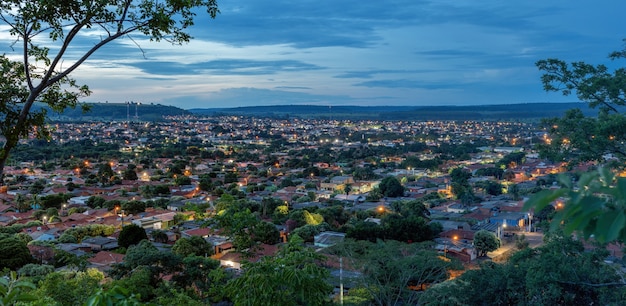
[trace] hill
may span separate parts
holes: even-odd
[[[166,116],[179,115],[214,116],[223,115],[250,116],[289,119],[291,118],[354,120],[483,120],[490,121],[503,120],[507,121],[516,120],[535,120],[548,117],[561,117],[568,109],[579,108],[588,116],[597,116],[597,110],[591,109],[584,103],[537,103],[515,104],[459,106],[330,106],[296,105],[255,106],[228,108],[208,108],[204,109],[196,108],[187,110],[175,107],[158,104],[96,103],[89,103],[91,107],[90,112],[84,113],[79,109],[69,109],[60,114],[49,111],[50,119],[54,121],[162,121]]]
[[[84,113],[78,108],[66,110],[61,114],[49,111],[50,119],[54,121],[64,121],[68,120],[75,121],[123,121],[127,120],[142,121],[163,121],[165,116],[178,115],[190,115],[191,113],[186,110],[171,106],[158,104],[112,103],[88,103],[91,107],[90,112]],[[36,107],[42,107],[40,104]]]
[[[579,108],[588,116],[597,116],[597,110],[591,109],[584,103],[526,103],[524,104],[482,105],[462,106],[376,106],[367,107],[359,106],[323,106],[301,105],[271,106],[258,106],[227,108],[199,109],[188,109],[191,113],[199,115],[232,115],[283,118],[291,118],[349,119],[356,120],[360,119],[381,120],[535,120],[548,117],[561,117],[568,109]]]

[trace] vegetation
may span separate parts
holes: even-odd
[[[126,248],[130,247],[131,245],[135,245],[139,243],[143,240],[147,240],[148,238],[145,229],[135,224],[130,224],[123,227],[119,235],[118,242],[119,246]]]
[[[289,243],[283,247],[275,257],[266,257],[255,263],[248,263],[243,266],[245,273],[228,284],[226,288],[235,305],[322,305],[328,302],[332,287],[326,282],[329,274],[325,268],[319,266],[318,262],[324,258],[310,249],[302,246],[302,240],[296,235],[291,237]]]
[[[272,125],[249,119],[261,128],[238,134],[230,118],[209,118],[203,128],[180,129],[178,137],[169,137],[149,123],[130,122],[122,129],[114,124],[100,126],[113,129],[107,142],[95,143],[97,131],[81,130],[82,141],[69,141],[73,132],[60,130],[52,141],[29,140],[17,147],[13,156],[32,162],[13,163],[14,174],[7,178],[10,190],[16,194],[14,209],[40,221],[1,227],[0,267],[19,271],[18,276],[0,279],[29,284],[14,292],[34,297],[34,305],[99,305],[108,304],[204,305],[223,304],[248,305],[333,305],[332,290],[338,285],[337,264],[342,263],[350,289],[343,302],[348,305],[457,305],[510,305],[619,304],[625,293],[620,259],[607,256],[603,243],[623,243],[625,228],[624,180],[606,165],[591,173],[572,172],[560,176],[524,170],[534,156],[524,153],[477,152],[493,146],[516,146],[517,141],[538,142],[534,128],[515,123],[497,123],[506,136],[457,136],[443,128],[428,132],[398,132],[380,123],[368,122],[371,128],[354,129],[354,122],[339,122],[334,130],[306,136],[315,146],[286,134],[274,133]],[[474,209],[483,200],[509,204],[539,191],[525,206],[533,209],[533,229],[546,229],[545,245],[537,247],[537,234],[518,235],[516,240],[509,239],[505,246],[515,253],[505,263],[492,263],[486,254],[502,246],[493,232],[477,231],[470,242],[461,230],[453,229],[440,236],[445,221],[477,222],[476,214],[496,213],[504,205]],[[120,228],[97,223],[119,224],[119,213],[129,218],[163,208],[178,210],[170,222],[163,222],[163,229],[151,231],[151,243],[144,229],[133,224],[122,227],[115,252],[126,254],[123,262],[116,263],[107,275],[87,268],[86,258],[61,250],[61,243],[79,243],[88,237],[111,236]],[[200,224],[233,242],[234,253],[244,258],[240,272],[223,266],[211,257],[215,247],[199,236],[179,238],[186,228]],[[33,241],[33,235],[65,219],[81,220],[79,213],[92,213],[92,209],[100,209],[90,225],[70,227],[54,242]],[[319,233],[331,230],[346,234],[344,240],[318,252],[310,247]],[[103,193],[86,200],[86,206],[68,204],[74,190],[85,187]],[[480,268],[465,271],[457,258],[471,257],[471,243],[479,255]],[[460,203],[462,213],[442,213],[432,207]],[[197,130],[223,135],[224,142],[207,142]],[[271,244],[278,245],[278,253],[258,259],[258,249],[272,250]],[[366,202],[339,200],[346,195],[364,195],[368,189]],[[351,176],[356,181],[348,184],[334,184],[333,177]],[[464,164],[480,156],[486,164],[475,168]],[[580,240],[588,239],[593,251],[584,251]],[[266,145],[239,141],[258,138],[266,141]],[[128,135],[127,130],[147,141],[140,143]],[[582,147],[565,153],[583,156]],[[290,237],[288,244],[279,243],[283,233]],[[390,145],[373,145],[379,141]]]
[[[623,112],[626,101],[626,92],[623,85],[623,81],[626,76],[626,68],[621,67],[611,72],[605,65],[593,65],[582,62],[574,62],[569,64],[559,59],[545,59],[537,62],[537,67],[544,72],[542,82],[546,91],[557,91],[567,96],[575,93],[579,100],[587,103],[590,108],[595,108],[599,110],[597,117],[588,117],[579,109],[571,109],[561,118],[544,119],[543,124],[549,134],[549,140],[539,146],[544,156],[556,161],[564,161],[574,164],[587,161],[594,161],[603,162],[605,154],[610,154],[622,162],[626,159],[626,151],[624,147],[624,141],[626,137],[623,127],[626,123],[626,118]],[[609,56],[612,60],[618,60],[626,58],[626,48],[621,51],[612,52]]]
[[[426,291],[420,301],[424,305],[447,305],[451,304],[470,305],[567,305],[571,304],[584,305],[619,305],[626,294],[619,272],[613,267],[603,262],[607,252],[600,249],[585,251],[581,242],[574,240],[569,236],[557,235],[548,236],[545,245],[535,249],[525,249],[513,255],[508,262],[501,264],[486,261],[479,269],[470,270],[453,280],[436,285]]]
[[[76,1],[59,6],[56,2],[41,2],[26,5],[21,1],[4,1],[0,6],[0,20],[9,27],[9,32],[20,44],[23,61],[12,61],[5,55],[0,56],[0,64],[2,68],[2,101],[0,105],[1,118],[0,133],[6,138],[0,152],[0,178],[4,177],[4,167],[11,151],[16,147],[20,139],[28,137],[33,130],[38,137],[47,138],[50,132],[45,123],[47,112],[46,108],[33,109],[34,102],[42,102],[55,112],[61,112],[67,108],[74,108],[79,105],[79,98],[90,94],[88,87],[80,85],[69,76],[100,48],[116,40],[127,36],[132,33],[137,33],[155,41],[165,40],[174,44],[179,44],[190,41],[191,36],[185,31],[193,24],[196,8],[205,8],[211,17],[215,17],[218,12],[217,3],[213,0],[170,3],[158,3],[147,0],[138,2],[132,1],[122,2],[112,5],[107,1],[98,1],[86,2]],[[106,31],[104,36],[75,59],[71,59],[72,65],[62,65],[70,56],[66,52],[78,43],[74,40],[80,33],[88,31],[93,25],[97,25]],[[82,105],[83,110],[87,110],[88,106]],[[40,45],[47,41],[49,45]]]

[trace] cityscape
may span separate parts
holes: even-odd
[[[309,263],[324,272],[325,303],[366,305],[378,299],[398,298],[415,303],[433,285],[452,281],[486,262],[504,263],[516,252],[545,247],[550,215],[563,206],[566,198],[560,197],[539,212],[524,208],[525,201],[539,191],[557,187],[558,174],[585,171],[592,163],[571,168],[540,157],[535,145],[552,143],[551,137],[538,122],[458,121],[371,121],[263,118],[227,115],[214,117],[190,116],[169,116],[160,121],[80,122],[59,122],[51,125],[52,136],[47,141],[32,137],[22,141],[5,168],[0,220],[4,232],[18,234],[27,253],[19,255],[15,245],[2,253],[23,260],[5,268],[20,268],[22,275],[39,275],[35,266],[72,271],[98,271],[104,278],[125,279],[141,260],[156,260],[152,265],[169,256],[194,259],[224,273],[218,281],[206,271],[194,277],[203,285],[192,284],[198,303],[207,303],[206,290],[221,289],[222,302],[238,299],[227,294],[227,283],[246,280],[246,265],[280,263],[283,249],[295,235],[305,249],[318,257]],[[372,273],[391,273],[395,267],[383,265],[375,272],[364,268],[372,254],[350,255],[351,250],[368,249],[367,243],[388,243],[389,252],[409,246],[416,249],[394,260],[436,260],[438,265],[417,268],[403,279],[378,286],[396,286],[398,292],[382,294],[373,289]],[[159,268],[156,277],[179,286],[186,269],[183,263]],[[622,258],[620,246],[612,243],[601,250],[610,251],[606,260]],[[133,251],[155,253],[156,258],[131,259]],[[435,275],[420,279],[426,268]],[[594,243],[587,242],[584,247],[594,249]]]
[[[626,40],[619,25],[626,4],[618,3],[459,1],[226,1],[93,0],[89,1],[3,1],[0,7],[0,281],[0,305],[57,306],[153,305],[210,306],[626,305],[626,68]]]

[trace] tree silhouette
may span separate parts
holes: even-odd
[[[6,138],[0,152],[0,179],[4,176],[4,167],[11,151],[16,147],[20,139],[28,137],[33,131],[37,137],[47,138],[51,134],[46,124],[48,108],[33,109],[34,102],[42,102],[54,112],[61,112],[68,108],[74,108],[80,105],[79,99],[91,93],[88,87],[79,85],[70,75],[98,50],[116,40],[134,33],[145,36],[153,41],[167,41],[173,44],[181,44],[189,41],[192,37],[186,31],[193,24],[197,8],[206,8],[208,14],[213,18],[219,13],[216,0],[179,1],[160,1],[146,0],[113,2],[108,0],[83,1],[73,0],[60,2],[54,1],[25,2],[18,0],[2,1],[0,8],[0,22],[8,26],[9,32],[15,39],[14,44],[21,53],[21,61],[14,61],[5,55],[0,56],[1,85],[0,112],[0,133]],[[94,30],[99,29],[99,39],[80,53],[78,37],[84,37],[83,33]],[[81,104],[82,110],[87,110],[86,104]],[[76,58],[71,57],[79,52]]]

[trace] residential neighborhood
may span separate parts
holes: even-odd
[[[167,253],[177,252],[188,239],[208,245],[198,255],[218,261],[222,268],[242,272],[247,262],[258,263],[279,253],[294,234],[303,239],[306,246],[327,259],[322,267],[334,275],[341,270],[357,278],[364,272],[348,257],[340,268],[333,247],[349,238],[359,241],[396,240],[411,244],[430,242],[428,249],[441,258],[459,263],[455,273],[474,268],[486,260],[503,261],[520,249],[519,245],[541,246],[546,214],[524,209],[525,200],[535,192],[556,187],[556,175],[566,171],[565,166],[540,159],[532,144],[550,140],[531,123],[483,122],[407,122],[288,120],[226,116],[205,118],[173,117],[164,122],[79,122],[57,123],[48,144],[34,138],[22,141],[20,148],[5,168],[4,190],[0,197],[0,223],[6,228],[14,229],[27,236],[29,253],[41,264],[52,264],[58,269],[76,269],[76,264],[67,266],[57,260],[60,252],[81,260],[79,266],[94,268],[108,275],[126,263],[126,254],[138,241],[128,244],[124,231],[131,225],[140,229],[155,249]],[[497,244],[486,247],[476,241],[485,234]],[[551,207],[557,210],[562,202],[554,201]],[[65,146],[76,150],[66,154]],[[350,286],[340,288],[348,294]]]

